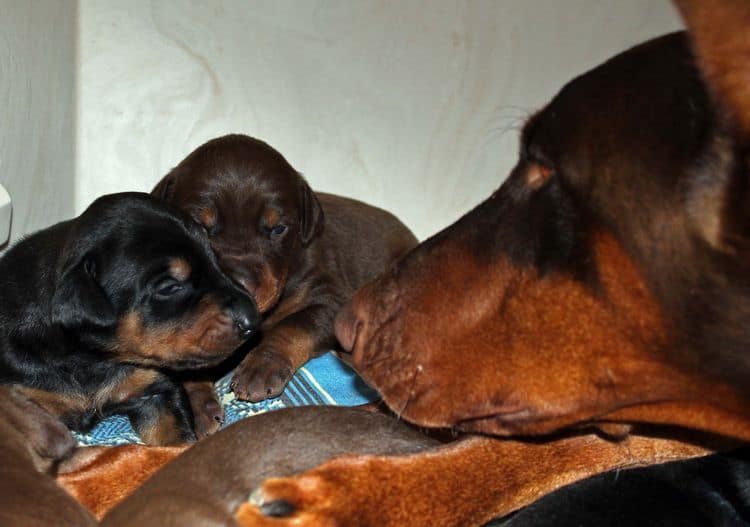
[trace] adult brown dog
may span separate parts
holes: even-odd
[[[403,224],[387,212],[354,200],[313,191],[281,154],[262,141],[243,135],[228,135],[210,141],[199,147],[160,181],[152,193],[184,210],[205,228],[223,269],[253,295],[264,318],[262,325],[262,340],[240,363],[234,375],[232,389],[239,398],[256,401],[279,395],[295,371],[308,360],[334,347],[333,318],[357,288],[381,273],[416,244],[416,239]]]
[[[355,367],[403,418],[423,426],[445,427],[497,436],[541,434],[581,425],[604,427],[649,423],[682,426],[750,440],[750,157],[750,3],[730,0],[723,2],[677,2],[694,36],[676,33],[639,45],[569,83],[550,103],[525,123],[518,163],[500,189],[455,224],[418,247],[388,273],[359,291],[337,320],[337,335],[345,348],[352,350]],[[546,456],[540,448],[537,463],[548,463],[548,475],[524,486],[518,482],[518,458],[509,461],[507,441],[475,439],[435,453],[405,457],[352,456],[333,460],[301,476],[267,481],[255,495],[258,511],[243,511],[247,525],[473,525],[502,510],[510,498],[567,483],[577,462],[580,471],[592,462],[589,448]],[[538,470],[531,455],[525,461]]]

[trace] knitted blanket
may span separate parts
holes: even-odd
[[[296,373],[281,396],[258,403],[253,403],[237,400],[229,389],[232,372],[217,382],[215,388],[225,410],[225,426],[244,418],[260,413],[292,406],[325,405],[356,406],[378,399],[376,392],[367,386],[350,368],[331,353],[327,353],[322,356],[311,360]],[[126,416],[117,415],[104,419],[86,434],[74,434],[81,445],[117,445],[142,442]]]

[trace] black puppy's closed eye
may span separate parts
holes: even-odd
[[[159,297],[165,298],[170,297],[184,290],[185,288],[185,283],[176,280],[171,278],[166,278],[157,283],[155,290],[155,295]]]

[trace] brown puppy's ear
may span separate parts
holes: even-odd
[[[117,320],[114,307],[106,295],[104,290],[97,280],[97,264],[95,258],[90,254],[86,254],[82,258],[74,260],[65,267],[58,280],[52,299],[51,319],[53,324],[57,324],[66,330],[79,332],[88,329],[107,329],[113,327]],[[80,336],[85,337],[85,333]]]
[[[176,179],[176,175],[174,169],[161,179],[161,180],[154,188],[151,192],[152,195],[167,202],[173,202],[174,190]]]
[[[314,237],[322,230],[324,222],[324,214],[319,201],[316,195],[300,175],[300,235],[303,247],[307,247]]]
[[[750,5],[747,0],[674,0],[689,30],[700,68],[713,94],[743,142],[746,147],[750,139]]]

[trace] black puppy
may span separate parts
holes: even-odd
[[[184,391],[165,371],[211,366],[226,358],[256,327],[260,318],[253,300],[220,271],[202,229],[173,208],[144,193],[123,193],[103,197],[94,202],[80,217],[56,225],[26,238],[7,251],[0,263],[0,383],[18,385],[26,395],[63,420],[70,428],[82,431],[109,414],[126,413],[146,444],[165,444],[194,440],[192,413]]]

